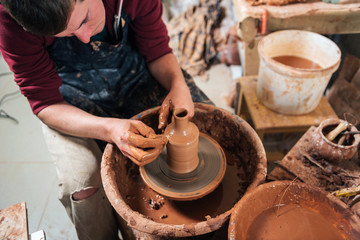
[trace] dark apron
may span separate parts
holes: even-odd
[[[129,19],[126,13],[122,12],[122,17],[125,21],[122,31],[122,38],[118,44],[113,45],[103,41],[91,41],[87,44],[84,44],[75,37],[70,37],[56,38],[54,42],[49,48],[49,53],[51,58],[56,64],[58,73],[62,79],[63,84],[60,88],[61,93],[67,102],[85,111],[98,116],[106,117],[129,118],[147,109],[161,105],[168,92],[150,74],[143,56],[139,54],[135,47],[131,43],[129,36]],[[192,95],[193,101],[196,102],[211,103],[207,97],[195,84],[193,80],[188,74],[183,73]]]

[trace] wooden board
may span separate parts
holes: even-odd
[[[346,180],[346,184],[350,186],[343,186],[343,181],[335,182],[337,181],[331,182],[324,181],[324,177],[321,173],[324,169],[319,168],[316,164],[312,163],[308,160],[309,152],[311,150],[313,135],[316,128],[313,126],[306,132],[294,146],[278,164],[268,175],[268,180],[292,180],[296,179],[329,192],[351,186],[356,186],[360,185],[360,173],[359,156],[357,152],[351,160],[337,164],[333,163],[327,163],[325,169],[334,171],[331,175],[334,176],[339,172],[344,173],[349,176]]]
[[[333,85],[327,95],[327,98],[333,107],[339,118],[346,119],[353,123],[355,122],[350,120],[355,117],[356,119],[360,119],[360,90],[357,89],[355,85],[341,78],[338,78]],[[348,116],[345,114],[350,114],[353,116]],[[351,117],[351,119],[346,118]]]
[[[357,71],[354,75],[351,81],[352,85],[353,83],[354,85],[360,92],[360,65]]]
[[[357,58],[357,57],[350,54],[347,54],[342,63],[341,64],[338,77],[339,79],[343,79],[349,82],[351,82],[354,77],[359,69],[360,67],[360,58]]]
[[[4,209],[0,210],[0,239],[13,240],[28,240],[28,231],[27,214],[25,201],[21,203],[17,204]]]
[[[261,15],[265,9],[268,13],[268,20],[267,27],[269,30],[290,29],[288,28],[305,29],[321,33],[354,33],[360,31],[360,3],[357,1],[341,1],[337,4],[333,4],[325,3],[319,0],[309,0],[304,3],[296,3],[280,6],[272,6],[266,5],[252,6],[245,0],[233,0],[234,8],[237,19],[241,22],[243,20],[249,17],[256,19],[261,19]],[[298,21],[300,19],[303,21]]]
[[[256,75],[251,77],[244,77],[239,79],[243,94],[245,100],[250,114],[256,130],[258,131],[277,132],[286,132],[305,131],[311,126],[317,126],[323,121],[329,118],[337,118],[337,116],[325,97],[323,96],[319,104],[316,109],[311,112],[307,114],[301,115],[286,115],[275,112],[264,106],[257,97],[256,93],[257,79]]]
[[[245,76],[256,75],[258,66],[258,57],[252,47],[254,45],[254,39],[261,34],[262,31],[258,31],[259,26],[266,26],[265,35],[270,32],[289,29],[307,30],[321,34],[339,34],[360,33],[360,2],[355,0],[341,0],[336,4],[325,3],[319,0],[309,0],[304,3],[296,3],[280,6],[271,6],[267,5],[251,6],[247,0],[232,0],[234,7],[235,19],[238,23],[238,28],[237,32],[240,38],[244,41],[241,55],[244,56],[242,60],[243,70]],[[265,11],[267,18],[266,23],[261,22]],[[250,53],[256,57],[251,58]]]

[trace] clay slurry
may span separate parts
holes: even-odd
[[[318,64],[312,61],[305,58],[300,57],[296,56],[286,55],[282,55],[284,56],[279,56],[273,57],[274,60],[282,64],[296,68],[307,69],[321,69],[322,67]]]
[[[300,239],[306,239],[321,240],[326,239],[339,240],[343,239],[339,231],[333,226],[323,217],[310,210],[301,207],[296,205],[291,205],[287,204],[282,206],[275,206],[264,211],[255,218],[248,231],[247,239],[258,240],[258,239],[275,240]]]

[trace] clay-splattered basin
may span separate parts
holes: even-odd
[[[123,233],[131,239],[177,239],[183,237],[191,237],[191,239],[211,239],[217,232],[225,232],[225,240],[227,237],[227,223],[233,210],[232,208],[245,192],[249,191],[264,182],[266,175],[266,157],[264,148],[261,141],[256,133],[247,122],[235,115],[214,106],[197,103],[195,105],[195,116],[191,119],[198,127],[200,132],[207,134],[217,141],[221,146],[227,155],[228,164],[231,164],[242,171],[243,181],[235,183],[228,188],[220,188],[223,184],[227,177],[227,172],[219,188],[209,195],[217,192],[238,195],[238,187],[242,185],[243,191],[238,199],[230,203],[229,209],[217,209],[213,206],[216,201],[209,200],[209,205],[199,204],[200,208],[208,209],[216,212],[216,215],[208,215],[201,221],[172,224],[161,222],[170,218],[170,212],[164,219],[152,219],[140,213],[134,205],[134,201],[141,201],[137,198],[133,198],[130,196],[135,190],[138,192],[145,191],[146,185],[141,183],[142,181],[138,171],[138,167],[122,155],[118,148],[112,144],[108,144],[104,153],[101,165],[101,172],[102,180],[107,197],[114,208],[119,215]],[[134,119],[138,119],[157,130],[159,107],[145,111],[135,116]],[[165,208],[172,204],[180,208],[184,207],[184,204],[192,203],[196,204],[209,196],[206,196],[198,200],[177,205],[177,201],[169,201],[164,204],[161,209]],[[181,213],[188,214],[192,214],[190,210],[181,210]],[[135,184],[143,184],[138,189],[134,189]],[[237,172],[230,172],[232,176],[237,177]],[[159,198],[158,194],[154,193],[153,198]]]
[[[360,239],[360,221],[357,215],[352,211],[341,201],[329,193],[303,183],[299,183],[288,181],[276,181],[261,185],[247,194],[237,203],[231,216],[228,235],[230,240],[261,239],[260,237],[266,231],[266,239],[275,239],[279,240],[288,239]]]
[[[343,145],[335,144],[325,137],[325,135],[335,128],[343,120],[339,119],[326,119],[320,124],[314,132],[313,143],[310,150],[321,157],[330,162],[337,163],[349,160],[354,156],[357,151],[360,140],[360,134],[357,134],[349,137],[352,139],[349,141],[353,144],[349,145]],[[351,125],[351,131],[356,131],[358,130],[355,126]]]

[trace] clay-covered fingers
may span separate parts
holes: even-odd
[[[171,102],[169,101],[164,101],[161,106],[159,114],[159,120],[158,129],[163,129],[167,124],[168,119],[171,105]]]
[[[143,166],[155,160],[160,154],[162,150],[162,147],[150,148],[145,150],[143,149],[137,148],[133,146],[129,146],[130,155],[128,156],[131,161],[132,161],[139,166]]]
[[[166,143],[167,139],[162,136],[164,135],[157,135],[153,129],[140,121],[134,121],[130,123],[130,128],[127,133],[128,148],[126,156],[136,164],[142,166],[155,160],[161,152]]]
[[[129,132],[128,140],[130,144],[131,144],[136,147],[141,148],[152,148],[161,147],[165,145],[165,138],[162,136],[164,135],[158,135],[154,133],[150,133],[147,137],[137,134],[133,132]]]
[[[131,132],[141,134],[142,136],[149,137],[151,133],[152,134],[155,134],[155,132],[152,128],[148,126],[144,123],[140,121],[132,121],[130,125],[129,133]]]

